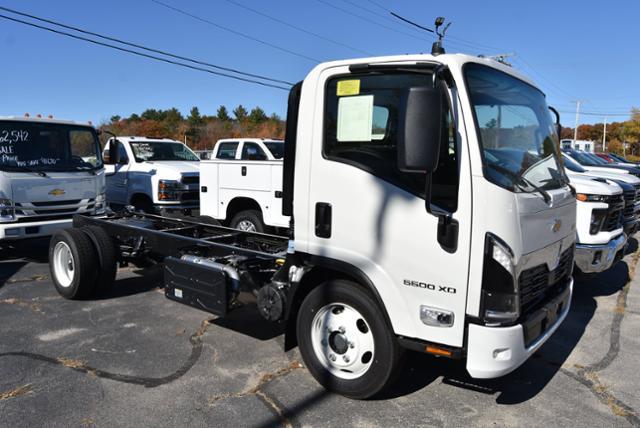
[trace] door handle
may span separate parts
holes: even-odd
[[[241,169],[241,174],[242,176],[246,176],[247,174],[247,168],[246,166],[242,166]]]
[[[326,238],[330,238],[331,236],[332,212],[332,208],[331,204],[322,202],[317,202],[315,209],[315,233],[317,237]]]

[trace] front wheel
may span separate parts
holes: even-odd
[[[394,335],[381,313],[380,309],[372,297],[356,283],[343,280],[335,280],[323,284],[313,290],[303,301],[298,314],[297,323],[297,335],[301,354],[306,365],[316,380],[327,389],[351,398],[360,399],[369,398],[382,390],[393,380],[398,368],[401,352]]]

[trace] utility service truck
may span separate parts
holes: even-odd
[[[280,140],[238,138],[217,140],[211,160],[201,162],[200,214],[218,220],[231,227],[247,231],[266,232],[268,227],[270,230],[285,229],[289,227],[290,217],[282,214],[282,187],[284,142]]]
[[[576,195],[568,183],[559,153],[558,131],[542,92],[528,79],[510,67],[489,59],[436,52],[430,55],[403,55],[331,62],[318,65],[290,91],[284,152],[282,214],[291,217],[289,238],[130,211],[95,219],[76,216],[75,228],[55,234],[50,245],[51,274],[58,292],[69,299],[89,295],[96,287],[105,288],[114,280],[116,264],[151,257],[163,263],[166,297],[223,317],[254,295],[258,312],[268,321],[284,323],[286,349],[298,345],[308,371],[325,387],[350,397],[363,398],[379,393],[394,377],[404,348],[463,361],[471,377],[492,378],[507,374],[522,364],[553,334],[568,313],[573,289],[572,271],[576,234]]]
[[[105,182],[103,164],[96,129],[89,124],[24,115],[26,117],[0,117],[0,242],[6,243],[22,239],[48,236],[58,229],[72,226],[72,215],[77,214],[89,216],[105,214]]]
[[[106,187],[107,201],[111,208],[118,210],[130,204],[136,209],[149,213],[159,213],[163,215],[189,215],[199,209],[199,158],[182,142],[165,138],[156,138],[133,136],[120,136],[110,138],[105,146],[104,156],[106,167]]]

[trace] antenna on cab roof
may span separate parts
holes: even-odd
[[[438,39],[432,46],[431,54],[435,56],[445,53],[445,49],[442,45],[442,42],[445,36],[446,32],[451,24],[451,22],[447,23],[441,30],[440,28],[445,22],[445,17],[437,17],[434,23],[436,29],[431,29],[418,24],[395,13],[390,11],[391,15],[407,23],[420,29],[437,35]]]

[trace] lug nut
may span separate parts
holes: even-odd
[[[329,358],[331,361],[336,361],[336,357],[335,354],[331,354],[330,353]]]
[[[355,346],[354,342],[349,342],[348,347],[349,345],[349,348],[353,349]]]
[[[337,329],[341,332],[340,333],[344,334],[346,330],[344,326],[341,326]]]
[[[350,359],[347,355],[345,355],[344,354],[343,359],[346,363],[349,363]]]

